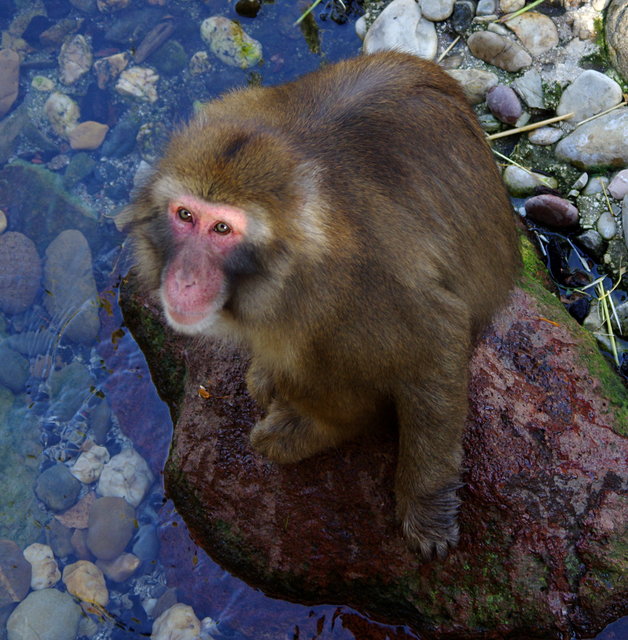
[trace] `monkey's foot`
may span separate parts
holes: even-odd
[[[313,419],[299,415],[289,406],[275,401],[271,406],[269,414],[261,421],[257,423],[251,432],[250,437],[251,444],[259,453],[276,462],[283,463],[290,463],[297,462],[314,454],[334,444],[324,430],[317,426]]]
[[[402,530],[409,547],[418,552],[425,561],[445,558],[451,548],[457,545],[459,537],[459,530],[457,520],[457,516],[460,504],[460,500],[456,494],[456,490],[463,485],[456,483],[446,486],[441,490],[429,496],[420,497],[411,502],[406,503],[405,509],[403,503],[398,505],[397,511],[402,523]]]

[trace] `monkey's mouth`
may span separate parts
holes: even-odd
[[[175,310],[169,305],[164,305],[167,317],[172,322],[177,325],[182,325],[187,327],[191,327],[200,323],[207,318],[211,311],[210,308],[192,311],[190,310]]]

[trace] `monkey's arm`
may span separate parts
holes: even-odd
[[[250,394],[259,406],[263,409],[267,409],[276,395],[276,391],[275,382],[270,373],[254,358],[251,362],[250,366],[246,375],[246,381],[248,390]]]

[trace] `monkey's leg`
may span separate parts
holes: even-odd
[[[319,423],[312,418],[300,415],[288,404],[280,400],[273,400],[267,416],[255,425],[250,435],[251,444],[261,454],[276,462],[285,463],[296,462],[309,457],[322,450],[340,443],[347,438],[340,431]]]
[[[466,413],[466,377],[462,366],[457,373],[458,379],[448,384],[436,371],[431,379],[419,388],[409,385],[400,390],[397,399],[397,411],[399,422],[399,454],[395,486],[397,505],[397,514],[402,524],[402,529],[410,547],[418,551],[426,560],[445,557],[449,549],[457,544],[459,535],[457,516],[460,503],[456,490],[461,486],[459,478],[462,455],[461,437]]]

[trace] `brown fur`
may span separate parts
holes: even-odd
[[[188,192],[211,203],[225,203],[247,211],[251,224],[241,255],[224,265],[230,299],[217,315],[216,330],[247,344],[253,356],[247,381],[252,394],[269,412],[250,434],[254,448],[277,462],[296,462],[353,436],[393,412],[399,424],[399,457],[396,484],[397,510],[408,542],[426,557],[441,556],[458,540],[456,518],[462,433],[467,407],[467,367],[473,339],[487,324],[496,308],[504,302],[519,264],[516,236],[509,201],[484,136],[458,85],[435,65],[409,55],[388,52],[339,63],[280,87],[239,90],[211,103],[183,130],[176,134],[150,182],[123,215],[137,246],[139,270],[150,287],[157,289],[174,247],[163,218],[169,197]]]

